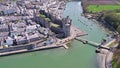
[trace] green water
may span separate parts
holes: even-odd
[[[4,57],[0,57],[0,68],[98,68],[97,60],[96,56],[98,55],[95,52],[95,47],[93,47],[89,45],[81,44],[83,43],[73,40],[75,41],[71,42],[70,48],[66,50],[62,48],[57,49],[53,49],[49,50],[35,52],[31,53],[27,53],[23,54],[15,55]],[[73,24],[87,32],[90,35],[83,37],[85,38],[99,43],[103,37],[104,38],[106,35],[106,33],[103,28],[98,25],[98,23],[94,22],[91,21],[81,16],[82,11],[81,4],[80,2],[69,2],[66,7],[66,9],[63,15],[65,16],[69,15],[72,20],[73,20]]]

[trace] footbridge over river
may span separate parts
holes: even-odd
[[[82,42],[84,44],[88,44],[97,48],[100,48],[109,50],[111,49],[107,47],[103,47],[105,46],[100,44],[102,43],[98,43],[91,41],[90,41],[86,39],[76,37],[75,40]]]
[[[75,40],[77,40],[85,44],[95,45],[93,46],[97,47],[101,44],[91,41],[87,40],[88,39],[79,38],[75,38]]]

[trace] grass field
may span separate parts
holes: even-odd
[[[111,10],[120,9],[120,5],[89,5],[87,9],[88,9],[89,12],[100,12],[104,10]]]
[[[118,15],[120,15],[120,13],[115,13]]]

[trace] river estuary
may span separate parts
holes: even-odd
[[[4,57],[0,57],[0,68],[100,68],[98,67],[97,58],[97,53],[96,55],[95,50],[96,48],[87,44],[82,44],[82,43],[75,40],[71,43],[71,44],[69,49],[59,48],[60,49],[55,49],[40,51],[29,53],[27,53],[15,55]],[[67,16],[69,15],[72,20],[74,25],[88,33],[88,35],[83,37],[84,38],[88,39],[95,42],[100,43],[102,38],[106,38],[106,35],[107,33],[103,27],[100,27],[98,23],[87,19],[81,16],[82,11],[81,2],[68,2],[65,10],[63,16]]]

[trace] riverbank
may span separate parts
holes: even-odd
[[[113,68],[120,68],[120,61],[119,63],[120,59],[120,47],[119,49],[120,44],[115,51],[114,54],[112,58],[113,58],[112,63]]]
[[[103,49],[99,50],[101,51],[98,55],[98,60],[99,58],[98,62],[100,63],[100,68],[112,68],[112,60],[113,54],[115,50],[115,47],[119,44],[115,44],[112,48],[112,50],[107,50]],[[109,48],[111,48],[108,46],[117,40],[115,39],[112,40],[105,45],[104,46],[104,47]]]
[[[111,33],[116,33],[112,35],[117,35],[117,34],[116,30],[112,27],[111,28],[110,24],[106,23],[106,22],[103,18],[104,12],[95,12],[99,10],[102,11],[102,9],[98,8],[101,6],[97,5],[95,6],[97,7],[91,8],[88,9],[89,5],[85,5],[84,3],[83,7],[88,8],[84,10],[84,16],[89,19],[91,19],[89,20],[93,19],[97,21],[101,23],[99,24],[105,27],[105,28],[111,31],[113,32]],[[102,54],[98,54],[98,63],[100,68],[112,68],[112,62],[113,52],[106,50],[102,49],[101,52],[102,50]],[[114,42],[116,41],[114,40],[110,41],[107,45],[103,46],[109,48],[109,45]],[[117,43],[116,45],[112,46],[114,47],[118,45]],[[110,5],[109,6],[107,5],[103,6],[106,7],[106,6],[109,7]],[[91,12],[88,10],[93,10]],[[93,6],[94,6],[94,5],[93,4]],[[113,7],[114,7],[114,6],[113,5]],[[97,10],[96,11],[96,9],[97,9]],[[109,9],[108,8],[108,10],[109,10]],[[93,13],[93,11],[94,11],[94,12]]]
[[[97,1],[88,0],[88,1],[83,2],[85,1],[82,2],[83,5],[82,5],[84,8],[83,7],[84,11],[84,16],[89,19],[94,19],[100,22],[103,26],[111,31],[112,31],[117,34],[116,31],[116,29],[119,33],[120,31],[120,26],[118,25],[120,23],[117,23],[119,19],[116,18],[119,18],[119,12],[120,14],[119,10],[120,4],[119,6],[119,1],[113,1],[111,0],[107,1],[109,0],[101,1],[103,0]],[[109,16],[109,17],[106,16],[110,15]],[[113,27],[110,26],[111,24],[112,26]],[[114,21],[115,23],[113,23]],[[117,24],[115,24],[116,22]]]
[[[101,52],[102,50],[102,54],[98,54],[98,57],[99,61],[98,59],[99,67],[102,68],[113,68],[112,66],[113,54],[115,53],[107,50],[102,49]],[[114,34],[110,36],[115,38],[117,38],[111,41],[110,41],[107,45],[103,46],[109,48],[109,45],[114,42],[116,42],[114,41],[118,38],[114,36],[118,34],[116,30],[112,27],[111,26],[111,25],[102,20],[103,21],[98,20],[98,19],[100,16],[96,14],[92,14],[88,13],[87,15],[89,16],[85,16],[89,19],[93,19],[101,23],[99,24],[101,25],[108,30],[109,30]],[[111,47],[113,48],[117,46],[119,45],[117,44],[113,46]]]

